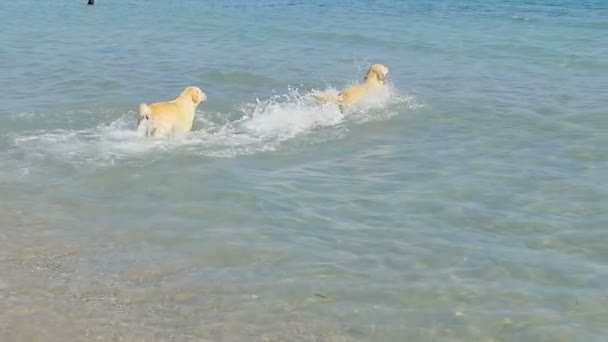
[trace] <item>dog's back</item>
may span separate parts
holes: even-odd
[[[150,135],[157,137],[168,136],[174,131],[190,131],[194,115],[194,108],[182,103],[174,101],[167,102],[159,102],[148,105],[144,103],[140,104],[139,109],[140,121],[140,125],[145,122],[148,127],[145,131]],[[144,131],[144,128],[138,128],[138,131]]]
[[[158,102],[150,104],[142,103],[139,106],[138,133],[148,135],[153,135],[154,137],[167,136],[174,132],[186,132],[191,130],[196,109],[199,104],[206,100],[206,96],[200,88],[191,86],[185,89],[178,97],[173,100],[164,102]]]
[[[325,103],[329,103],[340,102],[340,96],[337,94],[327,94],[317,93],[313,93],[312,96],[319,101]]]
[[[363,82],[359,84],[353,85],[343,90],[336,95],[332,94],[313,94],[313,97],[322,102],[327,103],[335,103],[340,104],[341,110],[358,102],[368,94],[373,89],[382,86],[389,71],[388,68],[381,64],[375,64],[370,67]]]

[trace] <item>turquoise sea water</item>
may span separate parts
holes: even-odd
[[[604,341],[608,335],[608,4],[602,1],[292,1],[269,0],[249,1],[142,1],[98,0],[94,8],[72,0],[39,1],[0,1],[0,340],[167,340],[252,341]],[[133,133],[137,104],[173,98],[188,84],[202,87],[209,100],[199,107],[193,133],[166,141],[140,138]],[[390,69],[391,88],[344,115],[336,107],[319,105],[306,96],[313,90],[332,90],[360,80],[371,63],[385,63]]]

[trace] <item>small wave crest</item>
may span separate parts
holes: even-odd
[[[113,122],[85,130],[42,130],[11,135],[13,145],[27,153],[47,158],[51,157],[74,164],[91,164],[95,166],[112,165],[121,160],[148,161],[161,157],[165,152],[175,152],[193,154],[211,157],[232,157],[264,151],[275,150],[285,142],[303,135],[309,135],[314,142],[335,138],[331,131],[343,131],[348,125],[389,118],[404,110],[410,110],[418,107],[413,97],[400,95],[392,86],[388,86],[363,100],[358,106],[342,113],[336,104],[321,104],[313,98],[312,93],[331,93],[337,91],[330,88],[321,91],[301,92],[297,89],[289,89],[286,94],[274,96],[266,100],[256,100],[241,106],[231,113],[212,113],[200,111],[196,115],[194,128],[192,132],[167,139],[156,139],[140,137],[135,131],[136,115],[132,112],[126,113]]]

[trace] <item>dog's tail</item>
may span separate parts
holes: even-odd
[[[146,104],[145,103],[141,103],[139,106],[139,114],[142,118],[142,119],[147,117],[148,120],[150,115],[151,115],[151,111],[150,107]]]
[[[315,98],[317,100],[324,103],[340,103],[341,101],[341,96],[338,94],[330,94],[316,93],[312,93],[311,96]]]
[[[137,126],[137,130],[140,135],[145,136],[151,136],[154,131],[154,126],[152,120],[150,107],[144,103],[139,104],[139,114]]]

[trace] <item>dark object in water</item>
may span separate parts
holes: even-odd
[[[321,298],[327,298],[327,296],[317,293],[314,294],[314,295]]]
[[[88,0],[87,5],[94,5],[95,1],[96,0]]]

